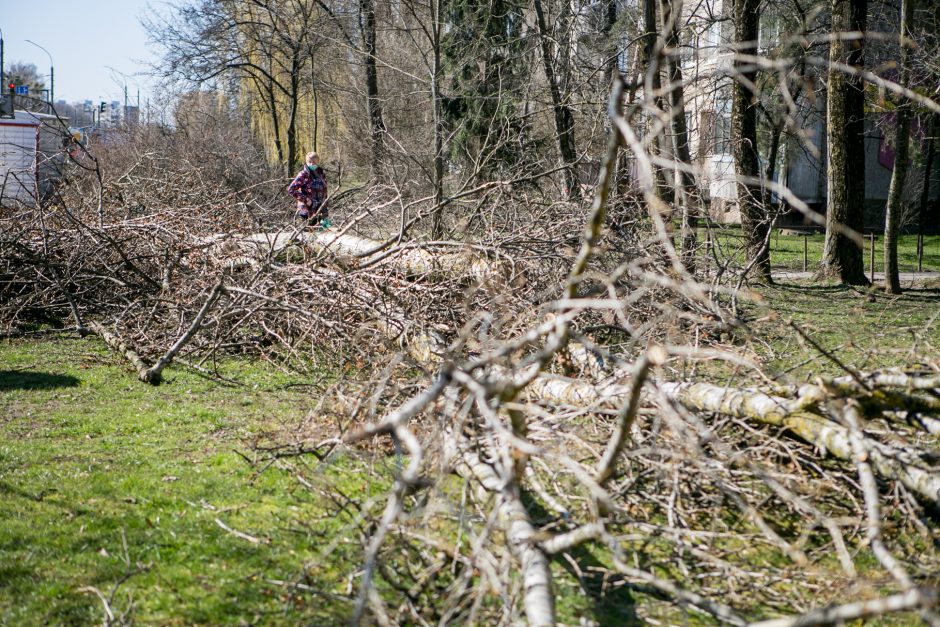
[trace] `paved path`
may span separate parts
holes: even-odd
[[[925,271],[921,272],[900,272],[899,277],[902,288],[907,287],[921,286],[933,280],[940,280],[940,272],[932,271]],[[779,281],[796,280],[811,280],[815,273],[808,271],[779,270],[773,272],[774,279]],[[874,281],[876,285],[884,285],[884,272],[875,272],[874,277]],[[870,278],[870,273],[865,274]]]

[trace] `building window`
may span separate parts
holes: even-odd
[[[712,154],[731,154],[731,123],[732,101],[726,90],[722,90],[716,95],[715,108],[715,115],[712,138],[713,142]]]

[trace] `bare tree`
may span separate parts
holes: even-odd
[[[681,0],[660,0],[664,25],[666,53],[665,58],[668,79],[667,88],[669,94],[670,114],[672,124],[673,148],[678,168],[676,175],[679,180],[679,194],[678,203],[681,208],[681,251],[684,266],[690,271],[695,270],[696,237],[695,228],[700,213],[701,199],[693,170],[685,102],[685,89],[681,61],[680,40]]]
[[[381,166],[384,154],[384,135],[386,130],[383,115],[378,82],[377,61],[377,46],[375,0],[359,0],[359,19],[360,33],[366,88],[366,97],[370,126],[372,145],[372,168],[373,176],[379,176]]]
[[[269,137],[275,148],[276,161],[282,165],[286,175],[290,175],[299,167],[301,150],[298,135],[299,110],[310,91],[302,76],[309,59],[310,38],[316,33],[314,5],[300,0],[266,0],[262,2],[193,0],[187,4],[174,7],[172,16],[153,16],[144,21],[153,42],[164,50],[163,64],[157,69],[167,78],[192,86],[216,82],[231,76],[244,83],[236,83],[236,98],[239,88],[246,87],[271,129]]]
[[[570,199],[580,198],[580,189],[577,174],[577,152],[575,143],[573,115],[568,101],[569,93],[566,87],[569,82],[568,58],[570,54],[568,48],[568,41],[571,36],[571,26],[570,3],[562,1],[556,29],[550,29],[543,6],[542,0],[533,0],[537,24],[543,68],[551,97],[555,133],[564,176],[564,186]],[[553,41],[557,47],[557,53],[552,53]]]
[[[906,180],[910,155],[910,124],[912,103],[905,101],[900,101],[895,108],[895,127],[894,131],[895,159],[885,210],[884,245],[884,259],[885,291],[895,294],[901,293],[898,265],[897,240],[899,234],[902,217],[902,209],[901,202]],[[913,17],[914,6],[911,0],[902,0],[900,7],[899,32],[900,51],[898,84],[903,87],[908,87],[909,83]],[[929,179],[929,172],[925,172],[925,176]]]

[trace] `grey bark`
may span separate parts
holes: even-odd
[[[761,186],[756,183],[760,175],[757,139],[757,95],[752,92],[747,83],[753,84],[757,75],[753,62],[747,59],[736,58],[734,64],[736,71],[741,77],[733,83],[732,110],[732,150],[739,179],[737,185],[738,203],[748,260],[759,281],[771,282],[771,269],[767,235],[770,227],[770,218],[764,202]],[[734,0],[733,11],[735,41],[743,55],[751,56],[756,54],[759,23],[759,0]]]
[[[568,95],[562,88],[565,81],[564,71],[558,71],[551,49],[552,35],[549,31],[541,0],[533,0],[537,21],[541,55],[552,102],[555,130],[563,168],[564,182],[569,199],[577,199],[580,195],[576,171],[577,155],[575,145],[573,113],[567,102]],[[567,38],[567,27],[561,35]]]
[[[902,216],[902,196],[907,177],[909,160],[911,103],[906,101],[900,101],[896,108],[895,144],[896,150],[895,159],[886,206],[884,241],[884,257],[885,291],[892,294],[901,294],[898,265],[897,242]],[[912,0],[902,0],[900,7],[900,36],[901,40],[899,60],[900,69],[899,84],[904,87],[908,87],[910,70],[910,47],[906,41],[910,35],[913,22],[912,8]]]
[[[922,239],[925,230],[927,213],[936,148],[936,140],[935,135],[940,128],[940,115],[935,113],[930,116],[927,134],[927,140],[928,144],[924,170],[924,179],[922,185],[919,204],[918,221],[919,248],[918,253],[922,253],[922,248],[923,244]]]
[[[649,93],[651,98],[656,104],[658,109],[662,109],[662,98],[658,95],[661,90],[661,65],[658,59],[655,59],[657,47],[658,33],[658,26],[656,6],[656,0],[643,0],[644,40],[642,50],[642,55],[646,70],[646,75],[644,79],[644,90]],[[656,180],[656,192],[660,198],[671,200],[671,187],[667,184],[662,168],[657,166],[654,171]],[[664,152],[661,135],[657,135],[649,148],[662,156]]]
[[[359,0],[359,12],[362,47],[367,96],[367,107],[370,124],[370,132],[372,143],[371,168],[373,177],[380,176],[384,155],[384,135],[386,131],[379,92],[376,56],[377,49],[376,40],[376,21],[374,0]]]
[[[826,233],[821,276],[837,279],[846,284],[867,285],[868,281],[865,275],[860,235],[864,226],[865,179],[864,174],[864,86],[860,76],[846,74],[841,68],[831,67],[828,74],[827,139],[827,200]],[[867,0],[832,0],[832,31],[836,36],[830,44],[830,62],[847,64],[859,70],[864,68],[864,41],[857,36],[847,39],[853,33],[863,34],[867,27]]]
[[[440,93],[442,73],[441,44],[441,0],[431,0],[432,8],[432,22],[430,30],[432,53],[431,84],[431,92],[433,111],[434,135],[434,173],[435,207],[432,223],[432,239],[440,239],[444,236],[443,229],[443,189],[444,167],[443,140],[444,132],[441,93]]]
[[[291,65],[288,119],[286,127],[288,176],[293,176],[296,172],[300,165],[297,137],[297,115],[299,107],[300,93],[300,75],[302,63],[300,56],[300,51],[296,49],[292,51]]]
[[[681,256],[683,264],[690,272],[694,272],[696,239],[695,228],[701,201],[694,175],[691,170],[692,166],[689,135],[687,127],[683,78],[679,52],[679,20],[681,16],[682,0],[661,0],[662,15],[666,31],[666,64],[669,83],[669,99],[675,156],[679,164],[687,167],[678,172],[681,203]]]

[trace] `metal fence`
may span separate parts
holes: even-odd
[[[820,231],[781,228],[773,231],[770,238],[771,265],[775,271],[798,272],[814,272],[820,267],[824,246],[824,233]],[[921,236],[911,234],[900,236],[898,244],[898,270],[903,273],[925,273],[940,272],[940,235]],[[699,240],[705,253],[709,258],[728,259],[744,262],[744,242],[741,230],[736,227],[711,227],[698,230]],[[864,261],[867,274],[871,277],[884,273],[884,237],[882,233],[868,232],[864,234]]]

